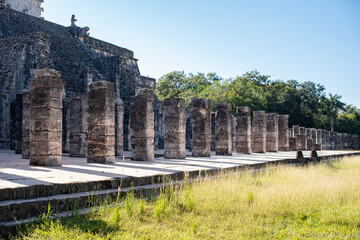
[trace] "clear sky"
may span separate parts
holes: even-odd
[[[223,78],[234,77],[255,69],[266,75],[271,75],[271,79],[311,81],[325,85],[327,92],[342,95],[344,102],[360,107],[360,0],[220,0],[61,0],[45,0],[43,18],[69,27],[72,13],[76,15],[78,26],[89,26],[91,36],[134,51],[142,75],[158,78],[163,75],[174,70],[183,70],[187,73],[192,72],[215,72]]]

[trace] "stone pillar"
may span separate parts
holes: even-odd
[[[289,138],[289,151],[295,151],[299,150],[297,148],[297,138],[293,137]]]
[[[136,95],[131,97],[130,110],[130,123],[131,145],[132,156],[131,159],[137,161],[149,161],[154,160],[154,114],[153,110],[154,98],[154,91],[149,89],[138,89]]]
[[[251,110],[250,108],[246,106],[241,106],[243,107],[237,107],[236,120],[236,126],[235,145],[235,149],[237,154],[251,154]]]
[[[216,151],[216,132],[215,128],[216,122],[216,113],[212,113],[211,116],[211,151]]]
[[[164,122],[165,126],[164,147],[164,159],[186,159],[186,141],[185,134],[186,130],[185,107],[185,100],[180,98],[169,98],[164,100],[164,116],[165,114]]]
[[[23,93],[22,100],[23,105],[22,110],[22,158],[27,159],[31,158],[30,157],[30,111],[30,100],[31,102],[30,96],[30,92],[26,92],[28,93]]]
[[[314,146],[313,139],[311,138],[307,138],[306,145],[306,150],[309,151],[314,150]]]
[[[309,128],[305,128],[305,130],[307,138],[312,138],[311,131],[311,129]]]
[[[321,141],[322,145],[322,150],[326,150],[326,131],[327,130],[321,129],[321,134],[322,138],[321,140],[322,142]]]
[[[62,165],[62,99],[64,95],[64,86],[63,81],[60,77],[60,73],[51,69],[34,70],[35,79],[31,81],[30,95],[31,93],[31,110],[30,117],[31,121],[30,126],[30,165],[49,166],[53,167]]]
[[[63,125],[62,144],[62,152],[65,153],[69,153],[70,149],[70,130],[71,126],[70,119],[70,102],[71,100],[67,98],[63,99]]]
[[[269,152],[277,152],[278,150],[278,114],[276,113],[266,113],[266,151]]]
[[[122,99],[116,99],[115,102],[115,155],[118,156],[122,156],[123,154],[123,129],[124,109],[124,104]]]
[[[217,104],[216,105],[216,115],[215,119],[216,119],[215,127],[216,149],[216,155],[232,155],[232,128],[233,130],[232,123],[232,116],[230,112],[233,106],[229,103],[219,103]]]
[[[325,148],[326,150],[330,150],[330,140],[329,142],[330,138],[330,132],[327,130],[324,131],[325,137]]]
[[[252,127],[253,125],[252,132],[252,152],[255,153],[265,153],[266,151],[266,115],[265,111],[254,111],[253,114],[253,120]]]
[[[329,139],[330,149],[329,147],[330,150],[334,150],[335,141],[334,137],[335,139],[335,135],[333,131],[331,131],[330,130]]]
[[[289,151],[289,132],[288,121],[289,115],[278,115],[278,131],[279,145],[278,150],[281,151]]]
[[[192,148],[192,110],[188,108],[185,109],[186,119],[186,148],[190,150],[191,152]]]
[[[232,145],[231,152],[235,151],[235,144],[236,128],[236,119],[231,113],[231,129],[232,141]]]
[[[114,84],[106,81],[92,82],[89,85],[90,90],[88,94],[88,150],[87,163],[115,163],[115,99]]]
[[[192,119],[192,138],[193,142],[192,151],[192,155],[195,157],[211,157],[211,100],[204,98],[193,99],[192,104],[193,104]]]
[[[336,148],[337,150],[341,150],[342,141],[341,134],[342,133],[336,133],[337,140],[337,144]]]
[[[306,150],[307,144],[307,139],[305,127],[299,127],[299,134],[296,136],[297,140],[297,146],[298,150]]]
[[[300,134],[300,129],[299,125],[294,125],[292,126],[293,132],[293,134],[296,139],[296,136]]]
[[[87,135],[88,129],[87,118],[88,98],[87,94],[74,94],[71,99],[70,106],[70,134],[69,157],[86,157],[88,152],[88,147],[87,149],[88,144]]]
[[[15,153],[18,154],[22,154],[22,111],[23,105],[22,98],[22,94],[16,94],[15,113]]]

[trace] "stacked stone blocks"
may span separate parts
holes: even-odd
[[[192,101],[193,108],[192,115],[192,142],[193,140],[192,149],[192,155],[195,157],[211,157],[211,100],[204,98],[197,98]]]
[[[269,152],[277,152],[278,150],[279,131],[278,130],[278,114],[274,113],[266,113],[266,151]]]
[[[23,105],[22,110],[22,158],[27,159],[31,158],[30,157],[30,121],[31,121],[30,117],[31,113],[30,104],[31,99],[30,98],[30,92],[28,92],[22,94],[22,101]]]
[[[101,81],[97,82],[94,82],[89,85],[90,90],[88,94],[88,155],[87,159],[88,163],[115,163],[115,99],[114,84],[106,81]]]
[[[252,127],[253,125],[252,132],[252,152],[255,153],[265,153],[266,151],[266,115],[265,111],[254,111],[253,114],[253,118]]]
[[[216,149],[216,155],[232,155],[232,128],[233,118],[230,112],[232,108],[232,105],[228,103],[219,103],[217,104],[216,105],[216,116],[215,118],[216,122],[215,127]]]
[[[62,160],[61,156],[62,152],[62,100],[64,93],[64,86],[63,81],[60,77],[60,73],[54,70],[48,69],[41,69],[34,72],[35,77],[32,81],[30,90],[31,98],[31,108],[30,117],[31,121],[30,126],[30,165],[51,166],[53,167],[62,165]]]
[[[251,149],[251,141],[252,137],[251,135],[252,131],[251,124],[251,110],[250,108],[246,106],[241,106],[243,107],[237,107],[236,119],[236,123],[235,144],[235,149],[237,154],[249,154],[252,152]]]
[[[289,115],[278,115],[278,142],[278,150],[281,151],[289,151],[289,130],[288,123]]]

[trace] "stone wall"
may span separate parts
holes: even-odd
[[[4,2],[5,7],[7,7],[20,12],[34,16],[40,18],[43,10],[41,6],[41,5],[43,2],[43,0],[3,0]]]

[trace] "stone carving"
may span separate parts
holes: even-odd
[[[72,15],[71,20],[71,27],[76,27],[76,23],[77,19],[76,20],[75,15]]]

